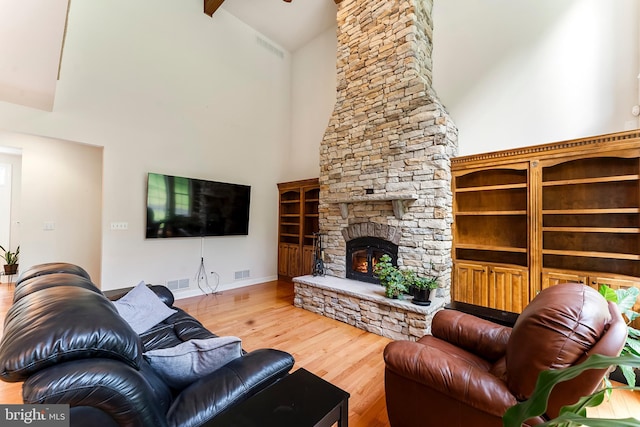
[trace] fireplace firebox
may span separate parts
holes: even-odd
[[[394,265],[397,264],[398,246],[389,241],[374,237],[360,237],[346,242],[346,247],[347,251],[346,258],[346,274],[347,278],[371,283],[379,283],[379,280],[373,275],[374,268],[379,259],[386,254],[390,256]]]

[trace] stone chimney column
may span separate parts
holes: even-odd
[[[345,242],[341,230],[356,223],[368,222],[396,227],[401,230],[398,263],[420,272],[439,276],[443,289],[448,292],[451,272],[452,206],[450,160],[457,152],[457,130],[432,88],[432,0],[342,0],[338,9],[337,102],[320,147],[320,231],[325,234],[325,261],[328,274],[345,278]]]

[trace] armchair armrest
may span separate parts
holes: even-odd
[[[29,377],[23,384],[23,399],[25,403],[36,404],[69,404],[72,409],[72,425],[92,425],[77,417],[82,417],[82,411],[74,414],[73,407],[90,407],[103,412],[114,420],[117,425],[134,425],[143,427],[160,427],[167,426],[167,422],[160,409],[168,406],[170,395],[164,396],[151,388],[149,381],[142,372],[116,360],[95,358],[78,360],[58,364],[42,370]],[[90,419],[95,419],[96,411],[92,411]]]
[[[462,403],[495,416],[501,417],[508,408],[518,402],[511,393],[504,382],[490,373],[436,348],[431,348],[416,342],[404,341],[397,341],[388,344],[384,351],[384,357],[386,370],[439,393],[444,394]]]
[[[511,333],[511,328],[478,318],[472,315],[452,310],[441,310],[434,316],[431,329],[432,335],[466,350],[492,362],[496,361],[505,355],[508,341]]]
[[[253,351],[233,360],[209,375],[197,381],[182,391],[176,398],[167,415],[169,426],[174,427],[193,427],[200,426],[212,419],[230,406],[244,400],[275,382],[288,374],[294,364],[294,359],[290,354],[274,349],[262,349]]]

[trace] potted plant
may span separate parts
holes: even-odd
[[[18,258],[20,250],[19,246],[17,247],[15,252],[13,252],[6,250],[0,245],[0,249],[2,252],[0,255],[5,261],[7,265],[4,265],[4,270],[6,275],[12,275],[17,273],[18,265]]]
[[[430,305],[431,302],[429,298],[432,290],[438,288],[438,282],[436,277],[416,277],[416,278],[413,284],[413,298],[412,302],[417,305],[426,306]]]
[[[413,270],[401,270],[392,264],[392,260],[390,256],[385,254],[379,259],[374,268],[374,275],[379,278],[380,282],[385,288],[385,295],[390,298],[398,298],[403,294],[409,293],[413,295],[413,303],[417,305],[423,305],[425,306],[430,304],[429,298],[431,290],[438,287],[437,278],[418,276]]]
[[[389,298],[397,299],[403,294],[408,292],[407,281],[404,274],[397,267],[392,264],[392,260],[390,256],[385,254],[377,262],[374,267],[374,275],[379,278],[380,282],[385,288],[385,295]]]

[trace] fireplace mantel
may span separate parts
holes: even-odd
[[[413,193],[382,193],[380,194],[370,194],[358,196],[351,196],[342,198],[330,199],[329,198],[328,203],[333,204],[339,204],[342,218],[347,219],[349,215],[348,212],[348,205],[356,203],[366,203],[390,201],[392,204],[394,214],[397,219],[402,219],[405,212],[406,203],[412,202],[418,199],[418,195]]]

